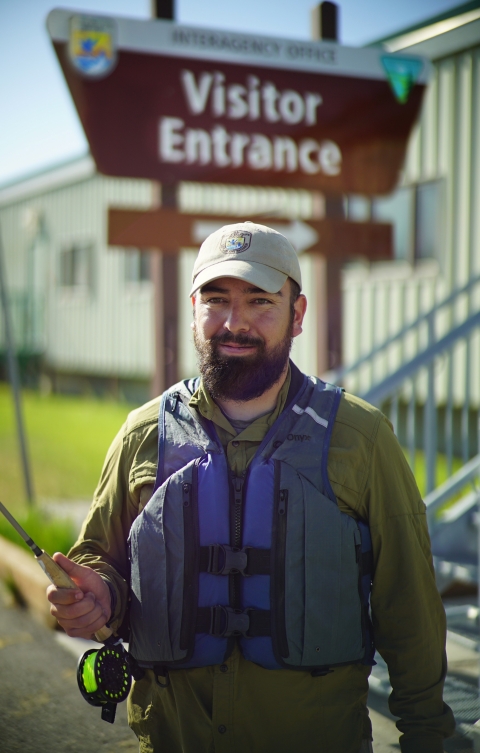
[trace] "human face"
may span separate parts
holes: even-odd
[[[194,303],[195,322],[194,327],[195,343],[199,357],[200,370],[205,383],[213,397],[242,401],[253,399],[260,396],[280,380],[281,376],[286,373],[292,338],[300,333],[306,302],[304,296],[299,296],[292,306],[289,280],[278,293],[270,294],[244,281],[233,278],[221,278],[204,286],[196,297]]]

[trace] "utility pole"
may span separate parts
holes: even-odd
[[[25,433],[21,403],[20,383],[18,371],[18,366],[15,352],[13,336],[13,329],[11,321],[4,262],[3,246],[0,228],[0,300],[3,316],[7,358],[9,378],[12,390],[14,401],[15,414],[25,490],[28,503],[33,505],[34,499],[34,493]]]
[[[320,358],[321,372],[340,367],[342,357],[342,312],[341,279],[342,261],[334,259],[324,260],[323,269],[318,275],[317,283],[320,287],[318,295],[324,297],[323,305],[326,331],[322,341],[323,346],[326,350],[324,358]],[[334,42],[339,42],[339,8],[335,3],[325,0],[311,9],[311,34],[313,39]],[[342,195],[325,194],[325,218],[345,220],[344,200]]]
[[[152,397],[157,396],[178,380],[178,253],[165,253],[174,249],[162,248],[163,253],[152,253],[151,258],[151,273],[154,285],[155,311],[155,372],[152,384]],[[153,185],[154,198],[154,204],[177,209],[177,184],[164,184]],[[151,13],[153,18],[174,21],[175,12],[174,0],[151,0]]]

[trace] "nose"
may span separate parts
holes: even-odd
[[[224,322],[224,327],[233,334],[236,334],[242,332],[247,332],[250,330],[250,326],[247,314],[246,307],[240,303],[232,302]]]

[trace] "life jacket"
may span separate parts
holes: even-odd
[[[300,376],[301,387],[263,439],[246,472],[240,477],[233,476],[213,425],[187,406],[196,384],[183,381],[162,395],[159,416],[159,446],[156,491],[130,528],[129,555],[131,564],[130,651],[141,667],[186,668],[220,664],[228,657],[236,639],[245,658],[268,669],[286,668],[324,674],[332,667],[354,663],[373,664],[373,634],[368,611],[372,574],[371,540],[367,524],[340,511],[327,475],[327,459],[332,429],[342,391],[313,377]]]

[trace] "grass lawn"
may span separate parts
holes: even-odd
[[[35,494],[38,500],[47,499],[66,500],[91,499],[99,477],[107,449],[132,407],[125,404],[59,395],[44,396],[34,391],[22,391],[23,412],[29,450]],[[9,385],[0,382],[0,500],[15,514],[25,511],[25,495],[15,421],[13,400]]]

